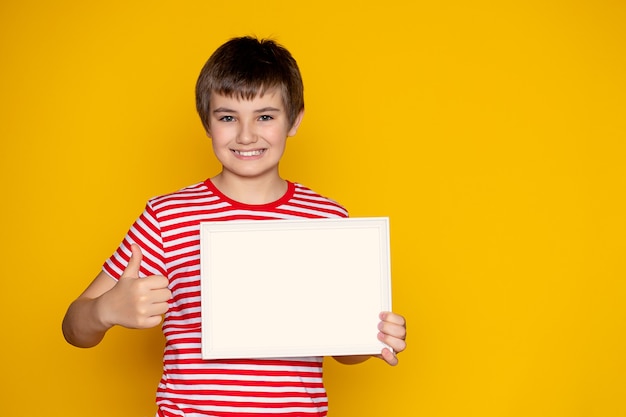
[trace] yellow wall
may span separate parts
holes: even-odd
[[[578,1],[354,1],[266,2],[152,1],[4,0],[0,6],[0,169],[3,194],[0,215],[3,323],[1,327],[0,416],[149,416],[154,413],[153,394],[160,372],[160,331],[113,330],[99,347],[83,351],[65,344],[59,326],[68,303],[87,285],[151,196],[171,191],[216,173],[217,166],[194,110],[193,86],[199,69],[213,49],[233,35],[275,36],[297,56],[305,79],[307,115],[298,136],[291,140],[282,173],[344,203],[354,216],[391,216],[394,308],[408,317],[410,346],[395,369],[374,361],[351,368],[328,362],[327,377],[332,416],[412,415],[433,417],[626,416],[625,205],[626,168],[626,3],[618,0]]]

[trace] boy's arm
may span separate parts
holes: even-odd
[[[102,271],[91,283],[87,288],[75,301],[71,303],[63,319],[62,328],[66,341],[75,346],[85,348],[92,347],[98,344],[102,339],[107,331],[111,326],[104,323],[101,317],[100,308],[101,301],[100,297],[114,287],[116,283],[112,278]]]
[[[139,272],[142,256],[139,246],[131,245],[132,254],[127,267],[117,282],[102,271],[79,297],[69,306],[62,324],[62,328],[65,339],[71,344],[81,348],[93,347],[101,341],[108,330],[115,325],[131,328],[151,328],[161,323],[162,315],[168,310],[168,301],[171,297],[171,293],[167,287],[168,279],[162,276],[150,276],[143,278],[139,278]]]
[[[406,349],[406,321],[403,316],[390,312],[383,312],[379,314],[381,320],[378,326],[378,339],[391,348],[383,348],[380,355],[373,355],[383,360],[393,366],[398,364],[397,354]],[[371,356],[365,355],[356,355],[354,356],[339,356],[333,357],[339,362],[345,364],[355,364],[363,362]]]

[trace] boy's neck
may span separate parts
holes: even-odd
[[[231,177],[223,172],[210,179],[214,186],[223,194],[231,199],[244,204],[256,205],[267,204],[279,200],[287,192],[288,186],[287,182],[278,176],[271,178],[251,178]]]

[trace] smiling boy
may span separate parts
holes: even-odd
[[[244,37],[230,40],[216,50],[201,71],[196,88],[197,109],[222,168],[217,175],[173,193],[151,199],[116,251],[104,264],[101,272],[69,307],[63,322],[63,332],[68,342],[79,347],[97,346],[111,327],[145,328],[157,326],[164,317],[162,326],[166,341],[163,364],[163,374],[157,390],[157,416],[313,415],[326,416],[329,401],[322,383],[322,357],[222,360],[202,360],[201,354],[199,225],[201,221],[260,220],[302,218],[344,218],[349,214],[342,206],[302,185],[280,177],[278,166],[285,149],[287,138],[296,134],[304,113],[302,80],[296,62],[287,50],[273,41]],[[393,350],[385,348],[377,356],[393,366],[397,364],[397,353],[405,349],[406,325],[402,315],[381,311],[378,338]],[[368,356],[336,357],[341,363],[359,363]]]
[[[282,96],[277,89],[273,88],[249,100],[242,100],[235,97],[212,93],[210,100],[210,123],[207,132],[212,139],[213,151],[222,165],[222,171],[211,179],[214,185],[229,197],[242,203],[255,204],[262,204],[279,199],[287,190],[287,182],[278,175],[278,164],[285,150],[287,138],[295,135],[302,119],[303,111],[299,112],[292,124],[284,107]]]

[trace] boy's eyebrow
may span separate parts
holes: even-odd
[[[260,109],[255,110],[255,113],[274,112],[278,112],[282,110],[281,109],[268,106]]]
[[[227,112],[232,113],[236,111],[223,107],[220,107],[213,110],[213,113],[220,113]]]

